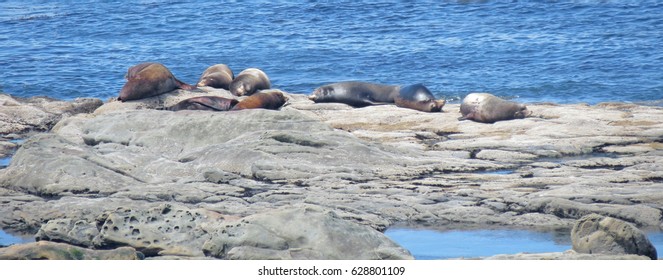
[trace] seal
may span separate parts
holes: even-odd
[[[458,120],[462,120],[466,119],[484,123],[493,123],[499,121],[523,118],[527,117],[531,115],[531,111],[528,110],[525,105],[510,101],[505,100],[488,93],[471,93],[466,96],[461,103],[460,110],[462,117]]]
[[[154,96],[169,92],[179,88],[189,90],[195,89],[196,87],[182,82],[175,78],[168,68],[159,63],[147,62],[133,66],[129,68],[125,77],[127,81],[120,91],[118,100],[122,101],[135,100]]]
[[[434,95],[422,84],[416,84],[408,86],[400,88],[399,93],[394,99],[396,106],[406,108],[412,109],[424,112],[441,112],[443,107],[447,102],[444,100],[436,100]]]
[[[175,105],[166,108],[164,109],[173,111],[186,110],[202,110],[223,111],[227,111],[234,107],[239,101],[235,99],[231,99],[217,96],[200,96],[183,100]]]
[[[260,108],[275,110],[279,109],[281,107],[286,103],[286,99],[282,92],[278,90],[268,90],[259,92],[245,98],[240,101],[231,110],[255,109]]]
[[[229,89],[232,94],[237,96],[250,95],[257,91],[265,89],[268,89],[272,86],[268,77],[262,70],[255,68],[248,68],[239,73],[233,80],[230,84]]]
[[[234,75],[231,69],[225,64],[215,64],[215,65],[208,67],[202,74],[197,84],[198,87],[207,86],[215,88],[220,88],[228,90],[230,85],[234,78]]]
[[[308,98],[316,103],[327,102],[343,103],[355,107],[363,107],[373,105],[379,105],[393,103],[395,98],[399,93],[399,86],[372,83],[355,81],[350,81],[346,82],[341,82],[324,85],[315,89]]]

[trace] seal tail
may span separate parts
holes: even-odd
[[[175,78],[176,86],[177,84],[178,88],[186,90],[194,90],[198,88],[196,85],[191,85],[183,82]]]

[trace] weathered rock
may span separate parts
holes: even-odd
[[[109,213],[102,225],[99,233],[92,241],[94,247],[103,249],[127,246],[135,248],[148,257],[152,256],[165,255],[189,256],[194,257],[198,256],[202,257],[202,245],[208,236],[203,224],[208,218],[201,212],[181,207],[177,207],[167,204],[144,211],[139,211],[121,208]]]
[[[614,255],[631,254],[646,256],[653,260],[657,260],[657,251],[643,232],[631,224],[618,219],[603,216],[595,214],[590,214],[579,219],[575,225],[571,233],[573,248],[576,252],[592,254],[610,254]]]
[[[70,219],[54,219],[56,220],[51,220],[42,226],[35,236],[36,241],[46,240],[44,241],[62,242],[83,247],[92,248],[92,240],[100,233],[95,224],[82,220],[77,221]]]
[[[90,260],[136,260],[143,259],[143,255],[130,247],[124,247],[111,250],[93,250],[66,244],[47,241],[40,241],[38,242],[14,245],[6,248],[0,248],[0,260]]]
[[[267,213],[253,215],[232,223],[227,224],[218,230],[204,245],[205,255],[229,259],[413,259],[408,251],[400,247],[383,234],[369,227],[341,219],[332,211],[310,205],[297,208],[284,209]]]
[[[15,133],[24,133],[30,131],[47,131],[62,118],[68,116],[83,113],[90,113],[102,105],[102,101],[98,99],[88,98],[79,98],[70,102],[57,100],[45,97],[20,98],[0,93],[0,135]]]
[[[288,103],[278,111],[248,110],[235,112],[169,111],[156,110],[190,97],[205,95],[228,96],[228,91],[203,88],[200,92],[176,91],[152,98],[127,102],[108,102],[91,114],[80,114],[61,119],[49,132],[34,136],[19,144],[4,140],[3,149],[16,154],[7,168],[0,169],[0,226],[31,235],[50,220],[59,219],[96,223],[97,219],[123,206],[139,217],[165,203],[236,218],[269,212],[284,206],[303,203],[332,209],[341,218],[381,230],[395,223],[426,225],[468,224],[478,228],[487,224],[546,230],[572,227],[575,220],[586,214],[597,213],[619,218],[642,227],[661,227],[663,198],[660,188],[663,176],[663,123],[655,121],[663,118],[663,108],[627,104],[591,106],[573,105],[527,104],[534,113],[530,118],[487,124],[457,121],[459,104],[446,104],[444,113],[432,114],[387,105],[356,109],[342,104],[314,104],[303,95],[288,94]],[[234,255],[262,254],[267,257],[283,258],[283,251],[270,256],[262,248],[236,247]],[[151,250],[160,257],[190,258],[165,248]],[[5,140],[21,139],[23,134],[0,136]],[[197,251],[201,245],[174,243]],[[168,235],[153,230],[154,236]]]
[[[569,250],[564,252],[542,253],[532,254],[534,253],[523,253],[511,255],[497,255],[490,257],[484,259],[488,260],[649,260],[649,258],[645,256],[630,254],[622,254],[618,255],[608,254],[586,254],[578,253],[572,250]]]

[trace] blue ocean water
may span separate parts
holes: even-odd
[[[484,91],[523,102],[594,103],[605,101],[645,102],[663,99],[663,4],[659,1],[153,1],[64,1],[7,0],[0,2],[0,91],[19,96],[45,95],[57,98],[96,97],[104,99],[116,96],[124,83],[123,77],[128,67],[144,61],[158,61],[169,67],[177,78],[194,84],[206,67],[218,63],[228,64],[236,73],[248,67],[262,68],[270,77],[275,87],[294,93],[309,93],[321,84],[347,80],[357,80],[393,84],[424,83],[436,94],[453,102],[471,92]]]
[[[385,234],[398,244],[409,250],[416,259],[441,259],[486,257],[501,254],[538,253],[563,252],[572,248],[570,233],[534,232],[536,231],[502,229],[498,230],[472,230],[440,231],[421,229],[395,228],[386,230]],[[659,259],[663,250],[663,232],[647,232],[648,238],[657,250]]]

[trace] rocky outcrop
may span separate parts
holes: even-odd
[[[93,250],[67,244],[47,241],[40,241],[31,243],[14,245],[4,248],[0,248],[0,260],[138,260],[143,258],[141,253],[130,247],[124,247],[111,250]]]
[[[573,246],[573,250],[580,253],[595,254],[605,254],[614,255],[631,254],[645,256],[653,260],[657,260],[657,251],[643,232],[631,224],[618,219],[603,216],[595,214],[590,214],[579,219],[572,229],[571,235]]]
[[[253,215],[225,225],[216,231],[203,247],[206,255],[226,259],[357,259],[372,260],[395,259],[413,259],[409,252],[396,244],[383,234],[369,227],[341,219],[334,212],[314,206],[304,206],[299,208],[286,209]]]
[[[306,204],[333,210],[339,218],[380,231],[395,223],[452,228],[458,224],[480,227],[484,225],[514,226],[543,230],[571,228],[576,220],[587,214],[596,213],[622,219],[639,227],[661,228],[663,197],[659,189],[663,176],[663,122],[663,108],[627,104],[571,105],[527,104],[533,115],[529,118],[486,124],[459,120],[459,104],[447,104],[443,113],[425,113],[389,105],[357,108],[341,104],[314,104],[303,95],[287,94],[288,103],[278,111],[257,109],[228,112],[158,110],[187,98],[203,95],[230,96],[227,91],[202,88],[200,92],[178,91],[142,100],[127,102],[110,101],[91,113],[65,117],[47,133],[35,135],[10,149],[18,149],[8,167],[0,170],[0,227],[32,234],[50,221],[93,226],[102,234],[107,217],[122,224],[117,231],[132,238],[131,215],[142,225],[153,210],[170,203],[174,208],[205,212],[191,224],[182,219],[172,219],[168,227],[198,227],[209,234],[220,220],[200,217],[225,216],[224,222],[263,213],[269,213],[284,206]],[[147,251],[150,256],[174,256],[201,257],[202,250],[184,252],[181,246],[202,246],[206,235],[180,236],[171,235],[145,225],[138,231],[151,234],[140,241],[154,241],[156,236],[172,240],[169,246],[139,245],[134,241],[111,241],[112,232],[106,231],[109,245],[92,245],[106,247],[130,245]],[[53,231],[53,241],[74,234],[68,242],[88,246],[89,238],[70,227],[66,232]],[[238,246],[233,256],[248,256],[265,248]],[[180,241],[189,238],[199,245],[181,245]],[[291,252],[281,250],[275,257],[287,258]],[[108,216],[121,207],[131,212]]]

